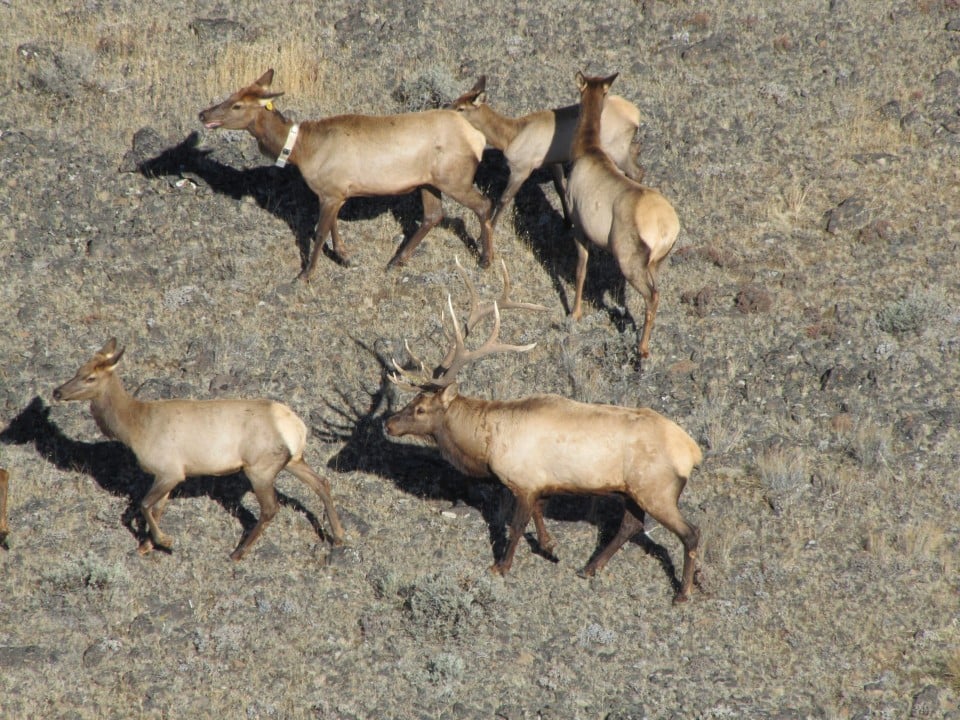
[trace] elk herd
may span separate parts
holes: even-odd
[[[403,265],[442,216],[444,193],[472,211],[479,221],[480,266],[489,267],[495,260],[494,230],[530,173],[545,165],[550,170],[577,254],[573,319],[580,319],[588,253],[593,246],[610,251],[625,278],[645,300],[645,319],[637,354],[646,359],[659,300],[656,270],[678,239],[679,217],[663,195],[644,184],[635,138],[641,115],[634,103],[608,93],[616,77],[576,77],[580,104],[512,118],[495,111],[487,102],[485,77],[444,109],[392,115],[343,115],[293,124],[274,105],[281,93],[272,91],[273,69],[259,78],[198,115],[205,128],[245,130],[255,137],[262,153],[280,165],[294,164],[319,201],[320,212],[312,247],[300,277],[310,281],[327,238],[340,262],[350,261],[338,228],[337,215],[349,197],[404,194],[419,189],[423,204],[423,221],[392,257],[389,265]],[[688,600],[696,575],[699,530],[679,512],[678,498],[702,455],[697,443],[675,423],[650,409],[578,402],[556,395],[534,395],[514,400],[492,401],[460,394],[455,377],[468,364],[492,353],[530,351],[534,346],[500,342],[501,312],[547,310],[544,306],[513,300],[506,265],[499,262],[504,288],[498,300],[484,303],[459,259],[455,264],[470,296],[470,315],[460,324],[449,298],[445,318],[452,347],[432,371],[407,348],[409,359],[395,363],[388,380],[416,396],[383,424],[389,437],[413,436],[433,441],[444,459],[467,477],[493,477],[509,489],[515,501],[506,550],[490,570],[507,574],[526,527],[532,518],[541,551],[552,555],[556,545],[543,520],[544,499],[554,494],[622,496],[625,508],[619,531],[580,572],[587,577],[602,569],[622,545],[644,529],[644,516],[650,516],[680,538],[685,558],[674,602]],[[311,488],[322,501],[333,545],[347,541],[327,479],[313,470],[304,458],[308,428],[288,406],[271,400],[139,400],[126,391],[116,370],[124,352],[112,338],[52,394],[57,401],[87,400],[100,431],[128,447],[154,482],[140,502],[143,525],[139,552],[173,548],[173,540],[159,528],[171,491],[190,476],[246,474],[260,507],[259,519],[230,555],[236,561],[244,556],[279,510],[274,479],[285,469]],[[501,150],[509,168],[509,180],[496,205],[476,187],[473,180],[487,145]],[[6,535],[6,472],[0,469],[0,543]],[[492,327],[487,338],[472,351],[466,345],[482,323]]]

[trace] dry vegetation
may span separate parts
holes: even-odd
[[[0,268],[0,434],[0,466],[10,469],[8,548],[0,547],[0,716],[115,718],[142,717],[858,718],[959,717],[960,387],[960,7],[952,0],[750,2],[471,3],[300,4],[106,0],[0,1]],[[575,252],[546,172],[534,175],[496,231],[519,297],[551,307],[549,315],[504,318],[504,337],[538,346],[524,357],[492,357],[465,372],[462,391],[498,399],[551,391],[581,400],[653,407],[688,430],[708,453],[682,497],[682,511],[703,529],[703,590],[681,609],[669,604],[681,546],[661,527],[625,547],[595,580],[574,573],[619,521],[616,501],[556,498],[545,515],[559,546],[557,564],[522,547],[506,580],[486,575],[511,511],[497,483],[466,480],[429,449],[384,439],[382,417],[406,401],[385,380],[386,363],[409,340],[426,354],[445,345],[438,314],[447,291],[459,288],[452,258],[475,257],[476,219],[450,203],[451,221],[433,231],[403,272],[385,272],[396,238],[420,218],[417,196],[348,202],[340,222],[356,253],[350,269],[322,257],[314,284],[293,283],[318,206],[294,169],[272,169],[245,133],[204,133],[195,114],[273,66],[283,111],[300,120],[338,112],[398,112],[454,98],[486,73],[491,104],[513,115],[575,101],[574,71],[621,72],[616,90],[639,105],[646,179],[675,205],[684,229],[660,275],[662,298],[649,359],[638,368],[635,343],[643,306],[607,256],[590,262],[584,320],[570,323]],[[139,557],[130,521],[149,482],[126,450],[101,436],[85,408],[50,404],[50,392],[112,334],[127,346],[125,379],[143,397],[269,396],[291,405],[313,430],[306,457],[330,476],[351,544],[333,552],[314,529],[323,508],[293,479],[280,480],[282,506],[267,535],[241,564],[230,563],[223,548],[255,523],[256,501],[241,482],[194,479],[173,496],[163,523],[180,541],[173,553]],[[477,178],[482,191],[495,198],[507,182],[502,157],[489,152]],[[485,294],[498,293],[498,277],[467,264]]]

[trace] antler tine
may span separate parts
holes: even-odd
[[[500,314],[498,306],[495,301],[492,306],[494,318],[494,326],[488,339],[478,348],[472,351],[467,351],[459,328],[454,315],[453,319],[456,338],[456,345],[452,352],[453,356],[443,373],[433,381],[436,386],[443,387],[453,383],[458,372],[469,363],[487,355],[502,352],[527,352],[535,347],[536,343],[521,346],[503,343],[499,342],[500,322]],[[452,301],[448,299],[448,303],[452,314]]]
[[[388,373],[388,379],[402,389],[414,392],[418,392],[433,383],[433,379],[431,374],[427,372],[424,364],[410,349],[408,341],[404,339],[404,344],[407,354],[419,368],[419,372],[408,370],[403,367],[392,357],[391,362],[397,371],[396,373]]]
[[[499,304],[501,309],[522,309],[536,311],[549,311],[547,307],[542,305],[531,303],[513,301],[510,297],[511,289],[511,282],[505,261],[501,257],[501,267],[503,282],[503,290],[500,297]]]
[[[455,260],[457,269],[468,289],[470,296],[471,309],[465,324],[465,335],[469,335],[477,323],[492,312],[494,303],[481,307],[478,293],[474,284],[460,262],[457,256]],[[498,302],[501,310],[512,309],[518,309],[536,311],[549,311],[548,307],[538,304],[514,301],[510,296],[512,289],[511,281],[505,261],[501,257],[501,273],[503,281],[503,288]]]
[[[483,309],[480,308],[479,296],[475,286],[457,256],[455,260],[456,267],[468,290],[470,297],[470,313],[465,324],[465,331],[468,336],[475,324],[487,314],[490,312],[489,308]]]

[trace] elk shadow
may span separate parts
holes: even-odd
[[[504,509],[504,494],[510,495],[496,479],[479,479],[463,475],[443,459],[436,447],[389,439],[383,421],[399,408],[395,388],[387,377],[393,370],[389,352],[373,348],[354,338],[358,346],[376,358],[381,367],[380,384],[375,390],[364,390],[366,397],[356,400],[338,388],[335,398],[323,398],[326,418],[311,421],[317,423],[310,429],[324,442],[341,444],[340,449],[328,460],[327,467],[334,472],[359,471],[389,480],[402,492],[423,500],[448,503],[451,507],[466,506],[476,509],[486,524],[494,555],[499,558],[506,549],[506,523]]]
[[[119,441],[84,442],[71,439],[49,418],[51,408],[37,395],[0,433],[0,443],[22,445],[32,444],[41,456],[60,470],[70,472],[79,471],[91,476],[102,489],[113,495],[127,500],[127,506],[121,514],[121,522],[138,542],[147,537],[141,516],[139,503],[153,483],[153,477],[141,470],[132,451]],[[171,493],[171,500],[182,498],[208,497],[218,503],[241,524],[244,538],[256,523],[257,519],[241,502],[245,494],[253,490],[242,471],[234,474],[220,477],[202,476],[190,477]],[[326,537],[319,518],[299,501],[278,492],[278,501],[304,514],[320,537]]]
[[[231,164],[242,165],[247,162],[239,152],[230,148],[199,148],[200,134],[194,130],[178,144],[164,149],[153,156],[134,163],[135,170],[147,178],[167,177],[184,178],[204,184],[213,191],[237,201],[250,196],[259,207],[285,222],[294,234],[302,268],[306,267],[310,257],[316,227],[319,220],[319,200],[303,179],[298,168],[293,164],[281,169],[272,165],[238,168]],[[369,220],[390,212],[400,227],[404,239],[408,239],[418,228],[423,214],[418,191],[401,195],[349,198],[337,217],[342,221]],[[470,236],[462,218],[445,218],[440,225],[451,231],[476,254],[480,254],[477,242]],[[323,247],[324,254],[336,262],[342,262],[332,251],[328,238]],[[363,239],[345,239],[348,248]],[[217,156],[223,154],[229,162],[222,162]]]
[[[501,218],[500,223],[511,221],[516,235],[528,244],[535,257],[548,273],[551,283],[567,314],[572,310],[573,298],[567,291],[574,292],[577,251],[572,228],[567,226],[558,200],[550,201],[556,194],[551,173],[548,168],[537,168],[520,188],[509,212],[513,217]],[[591,245],[584,289],[584,302],[603,309],[619,332],[623,333],[630,329],[636,330],[636,323],[626,305],[626,281],[615,259],[610,253]],[[487,149],[477,175],[477,185],[496,202],[506,187],[509,179],[509,169],[500,150]],[[604,297],[608,290],[616,305],[608,305]]]

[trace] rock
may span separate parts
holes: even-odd
[[[251,35],[243,23],[226,18],[196,18],[188,24],[189,29],[202,41],[222,42],[251,39]]]
[[[745,314],[763,313],[769,312],[772,307],[773,299],[771,295],[765,288],[752,284],[741,288],[736,297],[736,306],[739,311]]]
[[[833,234],[861,227],[869,221],[869,212],[864,201],[860,198],[852,197],[844,200],[826,214],[826,231]]]

